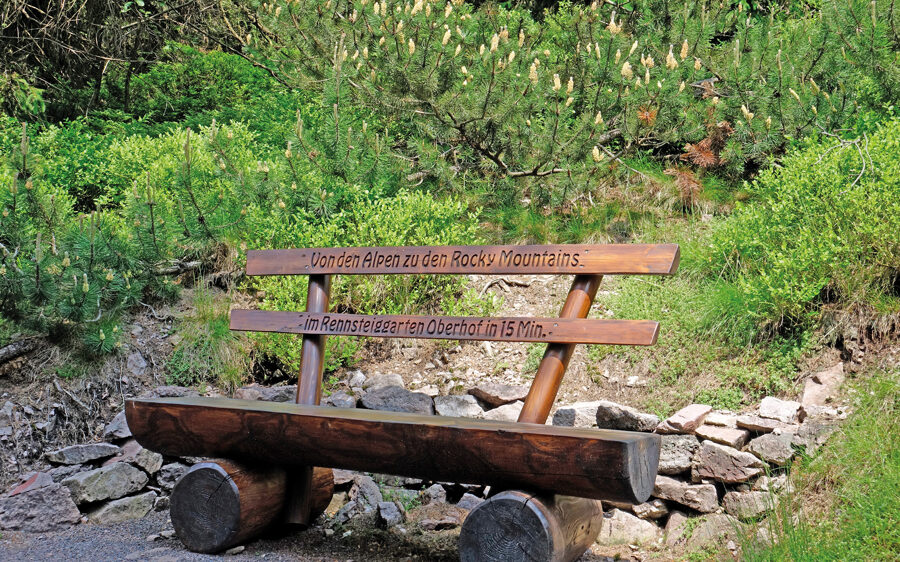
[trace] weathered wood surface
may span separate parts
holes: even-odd
[[[523,407],[518,418],[519,422],[544,424],[547,419],[558,392],[564,373],[575,350],[575,345],[571,343],[552,343],[548,345],[530,388]],[[589,312],[602,278],[600,275],[580,275],[575,277],[560,314],[561,319],[585,318]]]
[[[169,455],[203,455],[291,466],[321,466],[400,475],[437,480],[551,491],[568,495],[641,503],[652,493],[661,444],[657,435],[608,430],[593,430],[376,411],[209,398],[176,398],[126,401],[128,426],[142,446]]]
[[[593,543],[600,531],[603,521],[603,513],[600,501],[562,496],[536,496],[523,491],[512,490],[499,493],[476,507],[468,516],[463,524],[459,539],[459,553],[461,562],[507,562],[511,560],[537,562],[568,562],[578,559]]]
[[[232,330],[307,334],[434,339],[543,342],[625,345],[655,345],[659,327],[658,322],[637,320],[511,317],[458,317],[391,315],[372,315],[252,310],[231,310],[230,325]]]
[[[276,467],[245,466],[229,460],[218,460],[194,465],[177,483],[171,496],[170,515],[175,532],[184,545],[192,551],[207,553],[220,552],[258,534],[280,517],[285,500],[287,477],[284,469]]]
[[[261,250],[247,251],[247,275],[325,274],[620,274],[672,274],[677,268],[679,260],[679,246],[674,244],[607,244],[603,245],[524,245],[490,246],[394,247],[328,248]]]

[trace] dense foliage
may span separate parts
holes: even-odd
[[[873,133],[852,141],[830,140],[814,143],[785,159],[781,166],[765,171],[749,188],[755,203],[741,209],[717,230],[710,250],[710,272],[729,281],[716,304],[752,325],[777,329],[805,323],[820,317],[822,304],[838,303],[842,306],[869,304],[886,312],[900,309],[900,157],[900,120],[892,120]]]
[[[237,280],[245,249],[297,246],[444,244],[490,241],[581,242],[678,241],[686,248],[682,284],[624,284],[620,304],[634,314],[657,317],[670,311],[665,303],[683,297],[672,338],[681,343],[712,333],[717,340],[768,342],[775,357],[765,369],[735,376],[742,392],[777,391],[790,384],[790,368],[826,308],[896,313],[900,272],[897,243],[898,124],[894,105],[900,94],[900,22],[891,2],[854,0],[801,3],[686,2],[478,4],[461,2],[344,0],[172,5],[161,2],[128,3],[116,14],[104,3],[83,23],[104,30],[99,45],[86,47],[79,32],[55,27],[61,20],[32,11],[28,0],[16,0],[23,11],[0,10],[0,22],[19,31],[23,47],[2,55],[12,62],[0,79],[5,114],[0,114],[0,251],[0,314],[21,326],[97,353],[114,351],[123,314],[132,308],[177,295],[180,284],[207,274],[234,282],[267,309],[301,309],[306,295],[302,279]],[[464,279],[340,278],[334,293],[335,307],[362,312],[486,312],[490,303],[462,291]],[[295,338],[261,335],[252,340],[256,351],[291,369],[299,359]],[[171,371],[183,382],[208,378],[188,367],[207,344],[198,337],[185,342]],[[35,53],[65,39],[80,49],[72,60],[35,60]],[[213,303],[199,318],[218,339],[227,311]],[[346,340],[330,350],[331,366],[351,358],[358,343]],[[687,218],[688,229],[665,227]]]

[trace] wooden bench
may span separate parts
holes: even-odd
[[[253,537],[277,522],[309,524],[325,509],[333,492],[332,468],[392,474],[430,480],[483,484],[500,491],[474,509],[462,525],[459,556],[464,560],[521,560],[525,551],[535,560],[575,560],[594,542],[602,522],[601,500],[643,503],[653,490],[659,455],[659,436],[645,433],[546,426],[546,421],[576,344],[652,345],[657,340],[658,324],[648,320],[586,319],[603,274],[671,275],[678,268],[678,245],[575,245],[292,249],[247,252],[247,275],[309,275],[306,312],[233,310],[231,329],[302,334],[302,359],[295,404],[209,398],[134,399],[126,403],[127,420],[134,436],[146,448],[169,455],[229,459],[195,465],[176,485],[171,500],[172,520],[179,538],[192,550],[215,553]],[[320,406],[325,338],[338,335],[412,338],[538,342],[548,343],[517,423]],[[574,281],[558,318],[464,318],[425,316],[371,316],[327,312],[332,275],[395,274],[574,274]]]

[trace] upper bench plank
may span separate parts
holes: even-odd
[[[577,319],[514,317],[457,317],[390,315],[371,315],[252,310],[235,309],[231,311],[230,328],[234,330],[305,334],[463,340],[624,345],[654,345],[657,339],[659,324],[653,321],[606,319]]]
[[[304,249],[252,250],[247,252],[246,275],[331,274],[647,274],[666,275],[674,273],[679,264],[679,246],[675,244],[605,244],[601,245],[526,245],[480,246],[322,248]]]

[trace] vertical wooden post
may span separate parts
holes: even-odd
[[[303,335],[302,343],[301,368],[295,402],[299,404],[316,405],[320,403],[325,351],[326,335]],[[310,275],[309,280],[306,312],[328,312],[331,284],[331,275]]]
[[[507,490],[478,505],[467,517],[461,528],[459,548],[461,561],[496,561],[518,559],[526,553],[529,560],[544,562],[570,562],[580,557],[596,539],[603,522],[601,501],[590,499],[560,496],[538,497],[524,491]],[[575,349],[575,344],[548,344],[517,422],[544,424],[548,417],[566,369]],[[560,318],[586,318],[602,279],[602,275],[576,275],[560,314]]]
[[[324,485],[329,490],[333,490],[333,481],[327,482],[332,473],[330,469],[315,468],[310,466],[299,469],[290,479],[286,515],[286,522],[291,524],[308,525],[320,514],[315,513],[313,498],[320,494],[318,488]],[[326,339],[326,335],[304,335],[302,340],[301,357],[301,368],[295,402],[299,404],[316,405],[320,404]],[[309,279],[306,311],[311,312],[328,312],[331,283],[331,275],[310,275]],[[327,477],[322,472],[327,470]]]
[[[576,344],[548,344],[547,348],[526,398],[524,406],[518,418],[518,422],[544,424],[548,417],[566,369],[575,349]],[[577,275],[574,279],[565,303],[559,316],[561,318],[586,318],[589,312],[603,275]]]

